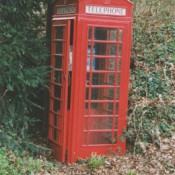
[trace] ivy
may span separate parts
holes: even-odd
[[[175,129],[175,108],[174,104],[175,98],[175,58],[175,26],[172,6],[174,1],[173,0],[165,1],[153,0],[155,1],[139,0],[134,0],[134,11],[133,44],[132,57],[133,59],[134,67],[131,71],[131,83],[129,103],[128,137],[129,141],[136,146],[141,142],[159,142],[160,136],[171,136]]]

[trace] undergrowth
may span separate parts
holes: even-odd
[[[104,165],[105,161],[105,158],[96,154],[92,154],[90,158],[87,159],[87,164],[92,172],[93,171],[94,171],[100,167]]]
[[[59,171],[54,168],[53,164],[49,162],[44,159],[35,159],[26,155],[25,155],[18,157],[13,154],[12,151],[10,151],[5,148],[0,148],[0,175],[31,175],[39,173],[40,174],[47,174],[50,172]]]
[[[152,1],[142,0],[138,0],[134,2],[134,17],[133,40],[133,44],[131,66],[131,74],[130,91],[129,108],[128,131],[126,134],[130,143],[134,143],[134,151],[137,152],[141,142],[153,142],[159,144],[160,140],[160,136],[170,137],[175,130],[175,26],[174,15],[175,4],[173,0],[156,0]]]
[[[28,149],[31,152],[35,154],[45,152],[41,148],[32,143],[32,133],[36,138],[36,129],[32,130],[41,117],[38,113],[33,111],[38,111],[42,109],[41,104],[41,97],[37,94],[41,93],[46,86],[48,80],[45,78],[48,76],[49,70],[47,66],[44,66],[49,52],[45,46],[45,38],[44,33],[41,28],[43,24],[42,16],[40,15],[42,11],[42,0],[37,1],[29,0],[20,0],[16,1],[12,0],[1,0],[0,3],[0,71],[0,147],[7,147],[20,154],[24,150]]]

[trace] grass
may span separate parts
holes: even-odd
[[[97,154],[91,154],[93,155],[89,158],[87,160],[88,167],[89,167],[91,171],[94,171],[103,165],[104,165],[105,161],[105,158],[101,156],[95,155]]]

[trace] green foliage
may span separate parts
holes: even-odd
[[[138,175],[131,170],[127,170],[129,171],[125,174],[128,175]]]
[[[41,0],[37,1],[29,0],[20,0],[16,1],[12,0],[1,0],[0,7],[0,78],[0,146],[7,146],[18,151],[28,148],[34,151],[34,147],[32,144],[28,144],[31,136],[29,131],[31,128],[38,120],[33,112],[34,108],[39,107],[35,102],[37,98],[38,91],[42,90],[46,84],[46,77],[48,74],[48,69],[45,65],[44,67],[48,52],[44,45],[45,41],[44,34],[42,30],[43,23],[41,15],[43,5]]]
[[[134,64],[134,69],[131,70],[131,81],[129,117],[129,126],[127,135],[130,141],[136,145],[140,142],[158,142],[161,135],[170,136],[175,129],[175,72],[175,29],[173,0],[165,1],[153,0],[155,1],[139,0],[134,2],[134,19],[133,42],[132,60]]]
[[[21,175],[25,174],[30,175],[37,173],[46,172],[44,173],[51,171],[51,170],[53,171],[54,169],[53,164],[41,159],[33,159],[32,157],[26,156],[21,157],[17,157],[10,151],[4,148],[1,148],[0,151],[0,175]]]
[[[97,154],[92,154],[92,156],[91,157],[87,159],[87,163],[89,167],[91,170],[92,171],[96,170],[97,169],[101,166],[104,165],[105,161],[105,158],[101,156],[95,155]]]

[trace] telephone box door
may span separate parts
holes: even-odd
[[[86,69],[84,79],[82,79],[80,87],[83,87],[81,93],[82,114],[79,119],[79,123],[77,137],[77,157],[85,158],[90,156],[93,151],[99,154],[103,154],[109,151],[114,152],[118,152],[125,153],[125,140],[121,140],[123,130],[126,130],[126,118],[128,94],[129,67],[130,63],[129,59],[130,55],[131,27],[131,22],[121,22],[99,21],[98,25],[95,19],[89,21],[85,21],[83,27],[84,34],[82,39],[84,44],[80,50],[83,50],[84,66],[82,71]],[[83,101],[83,94],[85,95]]]
[[[51,73],[50,91],[50,104],[49,125],[49,143],[52,149],[53,149],[53,153],[55,157],[63,162],[65,161],[66,147],[66,136],[67,112],[68,80],[68,60],[69,56],[70,30],[70,21],[65,21],[62,20],[58,21],[54,21],[52,25],[52,42],[51,65],[53,69]]]

